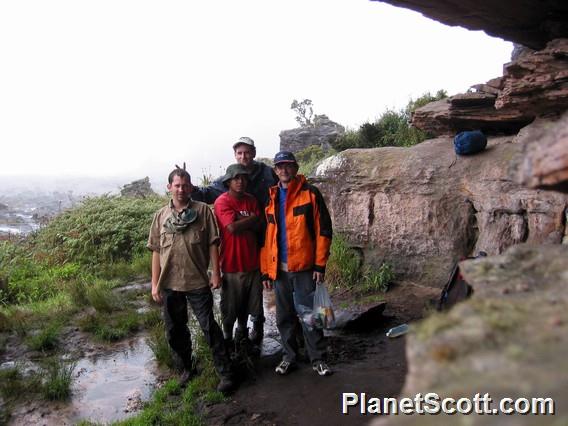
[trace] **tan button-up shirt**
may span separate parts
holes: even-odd
[[[172,202],[160,209],[154,216],[149,235],[147,247],[151,250],[159,253],[161,270],[158,282],[158,289],[170,289],[178,291],[187,291],[194,290],[209,286],[209,281],[207,270],[210,262],[209,249],[210,245],[219,243],[219,231],[212,211],[206,204],[191,200],[188,206],[197,212],[197,219],[192,223],[181,233],[171,233],[164,228],[164,223],[174,212]]]

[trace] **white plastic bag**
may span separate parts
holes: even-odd
[[[314,295],[313,311],[315,327],[329,329],[335,327],[335,318],[330,296],[324,283],[317,283]]]

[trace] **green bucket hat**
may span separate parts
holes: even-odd
[[[234,178],[238,175],[245,175],[248,177],[250,173],[249,172],[245,167],[240,164],[236,163],[237,164],[232,164],[227,168],[226,173],[222,178],[222,182],[226,185],[228,181]]]

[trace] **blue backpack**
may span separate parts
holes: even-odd
[[[456,154],[461,155],[469,155],[477,153],[485,149],[487,144],[487,139],[485,135],[479,130],[473,131],[464,131],[457,134],[454,139],[454,147]]]

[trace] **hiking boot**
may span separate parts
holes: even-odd
[[[249,335],[249,339],[252,343],[256,345],[260,345],[262,343],[264,332],[263,327],[263,323],[259,321],[253,323],[253,327]]]
[[[275,372],[280,375],[287,375],[294,367],[294,365],[288,361],[282,360],[275,369]]]
[[[179,383],[182,388],[186,387],[189,382],[190,381],[196,376],[197,372],[195,369],[184,369],[182,373],[179,378]]]
[[[235,335],[234,339],[237,344],[242,340],[248,338],[248,329],[249,328],[245,327],[238,326],[235,330]]]
[[[217,391],[222,392],[220,393],[225,393],[229,392],[234,389],[235,385],[234,381],[229,377],[227,376],[221,376],[219,384],[217,386]]]
[[[332,370],[328,367],[326,363],[320,360],[316,360],[318,361],[313,362],[312,367],[313,370],[317,372],[318,375],[323,376],[327,376],[333,374]]]

